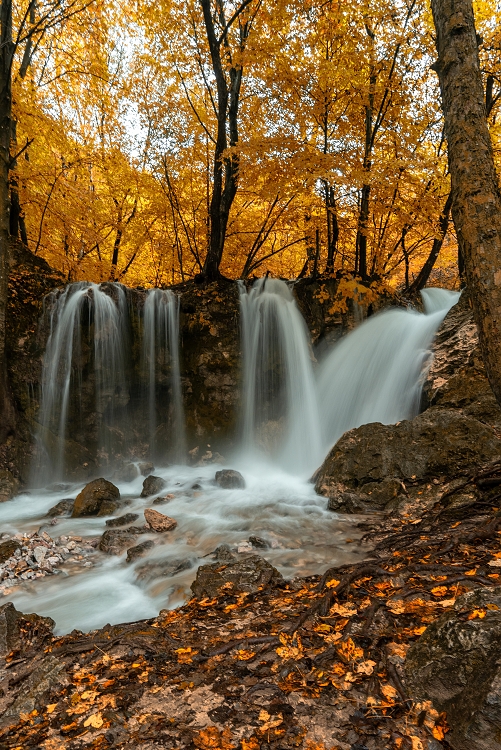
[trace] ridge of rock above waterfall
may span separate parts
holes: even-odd
[[[405,665],[407,681],[412,697],[418,700],[431,700],[436,710],[447,712],[447,720],[451,730],[447,735],[448,744],[456,750],[501,750],[501,666],[499,662],[499,645],[501,638],[501,586],[468,592],[457,599],[453,608],[432,623],[417,642],[409,649]]]
[[[99,478],[87,484],[84,488],[77,496],[74,503],[72,513],[72,517],[90,516],[103,516],[110,515],[115,512],[119,505],[120,501],[120,491],[114,484],[103,478]]]
[[[226,469],[216,472],[215,477],[215,483],[224,489],[244,489],[246,485],[244,478],[240,472],[230,469]]]
[[[382,489],[391,486],[398,490],[395,480],[416,482],[428,480],[438,476],[453,477],[474,471],[478,465],[487,463],[501,457],[501,441],[492,428],[456,410],[432,407],[412,420],[403,421],[394,425],[368,424],[346,432],[332,449],[316,475],[315,490],[322,495],[336,499],[345,491],[361,493],[361,501],[376,505],[377,509],[381,509],[393,499]],[[341,497],[337,509],[352,512]]]

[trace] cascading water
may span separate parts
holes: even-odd
[[[186,443],[184,414],[181,384],[179,353],[179,297],[170,290],[151,289],[148,293],[144,308],[143,370],[146,374],[148,394],[149,438],[150,456],[152,460],[157,461],[165,454],[159,443],[157,431],[160,425],[169,425],[171,434],[175,435],[174,446],[169,453],[172,459],[182,464],[186,457]],[[167,382],[170,398],[168,402],[158,397],[157,384],[161,378]]]
[[[50,331],[43,363],[41,402],[37,440],[40,451],[34,477],[35,485],[64,478],[67,469],[66,460],[76,433],[85,429],[84,413],[89,405],[83,401],[88,395],[83,387],[82,371],[83,349],[89,350],[93,368],[93,410],[97,424],[92,431],[97,455],[102,463],[107,463],[123,448],[124,434],[120,429],[120,409],[129,401],[125,380],[125,367],[127,304],[124,288],[118,284],[101,286],[84,281],[67,286],[64,292],[53,295],[50,313]],[[82,334],[83,323],[86,327],[87,337]],[[107,292],[109,290],[116,298],[116,302]]]
[[[426,315],[411,309],[396,308],[384,311],[370,318],[340,341],[320,365],[318,375],[318,399],[321,404],[322,450],[318,457],[319,464],[325,454],[347,430],[372,422],[389,424],[415,416],[419,410],[423,377],[434,334],[448,311],[458,300],[460,293],[434,288],[422,291]]]
[[[243,407],[243,443],[245,453],[271,453],[282,467],[294,474],[307,473],[318,457],[321,449],[318,412],[308,330],[286,283],[280,280],[267,278],[256,281],[248,293],[242,283],[240,289],[244,384]]]

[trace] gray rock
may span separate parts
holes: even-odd
[[[328,509],[342,513],[354,514],[361,513],[368,513],[382,510],[394,504],[395,500],[403,494],[403,487],[400,480],[391,478],[386,478],[379,482],[371,482],[364,484],[359,492],[355,492],[345,491],[344,486],[340,485],[338,491],[332,483],[329,494]]]
[[[154,542],[151,540],[146,540],[140,544],[132,547],[127,550],[126,562],[130,563],[141,557],[145,554],[154,546]]]
[[[45,547],[41,545],[36,547],[35,547],[33,551],[33,556],[35,560],[38,564],[42,563],[45,559],[46,555],[50,551]]]
[[[65,663],[51,655],[44,657],[40,664],[25,681],[22,692],[3,714],[0,720],[2,726],[12,724],[19,720],[21,714],[30,714],[35,708],[39,708],[46,703],[46,699],[54,687],[64,679]]]
[[[232,552],[230,546],[227,544],[221,544],[216,548],[212,554],[215,560],[224,561],[236,561],[236,556]]]
[[[339,513],[356,514],[361,514],[369,512],[371,508],[367,502],[368,498],[364,495],[345,491],[338,491],[334,488],[330,488],[329,494],[328,509]]]
[[[345,433],[331,451],[316,476],[315,488],[318,493],[328,497],[337,495],[342,484],[346,490],[364,494],[367,487],[371,487],[372,496],[383,501],[394,491],[388,481],[403,480],[425,480],[442,475],[455,477],[458,472],[474,471],[478,466],[501,457],[501,441],[492,428],[454,410],[432,407],[414,419],[393,425],[367,424]],[[374,483],[382,484],[386,480],[379,494]],[[398,490],[395,482],[394,489]]]
[[[99,543],[99,549],[106,554],[115,555],[120,555],[124,550],[133,545],[137,536],[128,529],[111,529],[106,531],[105,531]]]
[[[243,592],[254,593],[267,586],[273,586],[283,581],[282,575],[268,562],[258,555],[251,555],[239,561],[225,565],[218,562],[208,565],[202,566],[198,569],[196,578],[190,587],[197,598],[207,597],[212,598],[218,596],[225,585],[224,593],[238,593]]]
[[[75,500],[72,513],[72,517],[92,516],[100,516],[111,515],[118,508],[120,500],[120,493],[117,487],[107,480],[103,478],[99,478],[87,484],[79,494]]]
[[[49,517],[55,517],[63,515],[69,515],[72,513],[75,500],[67,498],[60,501],[54,506],[49,509],[46,515]]]
[[[150,475],[144,480],[143,485],[143,489],[141,493],[141,497],[143,498],[158,494],[165,488],[166,484],[165,480],[160,477]]]
[[[16,550],[21,548],[22,546],[21,542],[16,539],[11,539],[4,542],[0,543],[0,563],[3,563],[13,555],[15,554]]]
[[[105,523],[106,526],[112,528],[129,525],[135,522],[139,517],[139,515],[135,513],[127,513],[122,516],[116,518],[108,519]]]
[[[10,500],[18,494],[21,486],[20,482],[8,469],[2,469],[0,472],[0,502],[4,502]]]
[[[451,730],[447,735],[447,742],[455,750],[501,750],[501,669],[500,652],[501,632],[501,586],[469,592],[458,599],[453,609],[445,613],[428,627],[419,640],[409,649],[405,666],[408,690],[411,696],[419,700],[431,700],[437,711],[447,711],[447,720]],[[485,613],[483,617],[468,618],[475,610]]]
[[[115,481],[124,482],[131,482],[138,477],[140,472],[137,466],[133,463],[126,463],[115,472],[113,477]]]
[[[139,470],[141,475],[146,477],[151,474],[154,470],[155,468],[153,463],[149,462],[140,462],[138,465]]]
[[[0,656],[5,656],[19,643],[19,633],[18,620],[22,617],[22,613],[17,610],[10,601],[0,607]]]
[[[224,489],[244,489],[246,485],[243,477],[239,471],[228,469],[217,471],[215,477],[215,483]]]
[[[255,536],[250,536],[249,541],[252,545],[252,546],[256,548],[263,549],[269,548],[270,545],[268,543],[265,539]]]

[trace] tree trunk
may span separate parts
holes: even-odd
[[[12,122],[12,98],[11,75],[13,50],[12,35],[12,0],[2,0],[0,10],[1,37],[0,42],[0,443],[14,430],[15,414],[7,371],[6,352],[6,322],[9,270],[10,206],[10,146]]]
[[[337,252],[337,247],[339,236],[339,230],[336,201],[334,189],[325,179],[324,184],[324,198],[326,213],[327,235],[327,260],[325,268],[325,274],[330,275],[334,273],[335,260]]]
[[[436,43],[438,58],[434,66],[440,80],[453,198],[452,213],[461,253],[464,259],[467,282],[470,293],[484,361],[488,377],[497,401],[501,406],[501,196],[494,164],[492,146],[487,123],[485,101],[479,62],[478,46],[471,0],[432,0],[432,9],[437,35]]]
[[[421,270],[408,289],[408,293],[416,293],[423,289],[427,282],[432,271],[441,249],[448,229],[453,197],[451,192],[450,192],[441,215],[439,222],[440,235],[434,239],[431,251]]]

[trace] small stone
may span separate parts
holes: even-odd
[[[216,472],[215,483],[224,489],[244,489],[246,486],[245,481],[241,473],[235,470],[227,469]]]
[[[116,555],[120,555],[127,547],[132,545],[135,540],[135,535],[128,532],[128,530],[115,529],[111,529],[104,532],[99,544],[99,549],[107,554]]]
[[[44,561],[45,558],[48,551],[46,547],[42,546],[37,546],[33,551],[33,556],[37,563],[39,564]]]
[[[105,523],[105,525],[112,528],[131,524],[139,518],[139,515],[134,513],[128,513],[124,515],[116,518],[109,519]]]
[[[88,561],[83,564],[83,567],[88,567],[86,568],[93,567],[93,563],[89,561]]]
[[[264,549],[268,548],[269,546],[268,542],[262,538],[255,536],[249,536],[249,541],[253,547],[257,548]]]
[[[68,550],[73,551],[77,547],[77,543],[76,542],[72,540],[73,541],[69,541],[66,546]]]
[[[165,532],[174,529],[177,525],[177,521],[153,509],[148,508],[144,510],[144,515],[146,522],[150,528],[157,532]]]
[[[227,544],[221,544],[216,548],[212,554],[216,560],[223,561],[235,561],[236,559],[235,555],[233,554],[229,545]]]
[[[141,475],[146,477],[152,473],[155,469],[154,464],[150,462],[140,462],[138,465],[139,471]]]
[[[164,496],[156,498],[153,502],[154,506],[156,504],[164,504],[171,501],[171,500],[175,499],[176,496],[173,494],[168,494]]]
[[[147,497],[158,494],[165,488],[166,484],[165,480],[160,477],[150,475],[144,480],[143,485],[143,489],[141,493],[141,498]]]
[[[68,515],[72,513],[75,500],[71,499],[63,499],[54,506],[50,508],[47,512],[47,516],[52,518],[57,516]]]
[[[140,544],[135,546],[128,549],[127,554],[126,562],[129,563],[133,562],[140,557],[141,557],[150,549],[154,546],[154,542],[151,540],[146,540]]]
[[[61,562],[61,558],[54,556],[52,556],[47,558],[47,562],[51,565],[53,566],[58,564]]]

